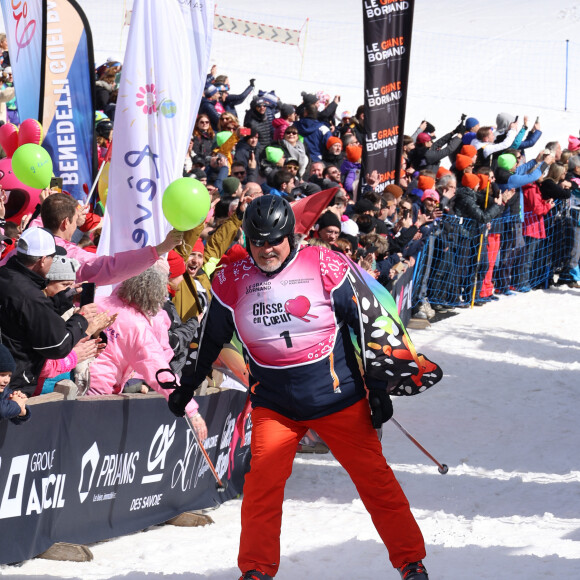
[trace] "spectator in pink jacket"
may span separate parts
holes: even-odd
[[[280,107],[280,116],[272,121],[272,125],[274,130],[273,135],[273,141],[283,140],[286,129],[295,121],[297,117],[294,106],[287,104],[282,104]]]
[[[96,303],[100,310],[117,314],[117,318],[105,331],[107,338],[107,347],[91,366],[90,386],[87,395],[117,394],[121,392],[127,381],[135,375],[144,380],[147,385],[167,398],[172,390],[163,389],[157,382],[156,374],[159,369],[169,369],[169,364],[174,354],[169,342],[168,333],[171,320],[162,308],[167,298],[167,289],[168,277],[167,270],[154,265],[138,276],[129,279],[123,282],[110,297],[97,299]],[[197,403],[192,399],[186,410],[201,441],[207,437],[207,428],[204,420],[199,413]]]

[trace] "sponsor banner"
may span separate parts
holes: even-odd
[[[47,133],[43,145],[52,157],[55,176],[63,178],[63,188],[80,201],[85,201],[86,195],[83,185],[90,189],[95,174],[96,156],[94,136],[94,60],[91,34],[87,19],[75,0],[53,0],[46,3],[43,39],[43,72],[41,84],[43,94],[39,119]]]
[[[405,326],[410,322],[412,312],[413,279],[415,268],[414,266],[404,271],[397,279],[393,285],[391,292],[395,300],[400,318]]]
[[[10,64],[12,69],[20,119],[24,120],[28,118],[38,119],[39,114],[42,43],[43,13],[43,0],[18,1],[14,0],[0,0],[9,48]]]
[[[410,56],[414,0],[363,0],[363,25],[365,49],[365,98],[364,102],[365,126],[365,142],[363,150],[363,168],[360,174],[365,175],[377,170],[380,181],[375,190],[380,193],[387,185],[398,182],[397,173],[400,167]]]
[[[120,251],[136,249],[162,242],[170,228],[162,212],[162,196],[168,184],[182,176],[184,160],[204,87],[210,53],[214,14],[213,1],[196,2],[180,0],[136,0],[134,4],[115,115],[115,141],[112,154],[106,210],[102,234],[98,250],[99,255],[110,255]]]
[[[251,432],[251,416],[246,405],[247,393],[234,390],[225,390],[217,394],[196,398],[208,427],[208,437],[204,445],[221,479],[229,484],[225,492],[218,492],[215,480],[184,419],[175,418],[169,411],[165,400],[161,396],[107,400],[62,401],[33,406],[30,422],[17,426],[8,421],[0,422],[0,527],[11,532],[4,537],[0,550],[0,565],[33,558],[56,542],[90,543],[134,532],[165,521],[185,511],[211,507],[239,495],[242,491],[244,475],[249,465]]]

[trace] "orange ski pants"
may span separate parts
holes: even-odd
[[[396,568],[425,558],[425,549],[422,534],[411,512],[407,498],[383,456],[381,444],[371,423],[368,401],[364,399],[339,412],[317,419],[305,421],[295,421],[266,408],[256,407],[252,412],[251,468],[245,478],[241,516],[242,527],[238,563],[242,573],[255,568],[274,577],[280,564],[280,537],[285,483],[291,474],[293,461],[299,442],[309,428],[314,429],[329,447],[334,456],[349,474],[382,540],[387,548],[392,565]]]

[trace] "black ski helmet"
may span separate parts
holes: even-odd
[[[113,129],[113,123],[107,119],[99,121],[96,125],[95,129],[96,135],[104,138],[108,140],[110,137],[110,133]]]
[[[274,241],[280,238],[290,236],[294,233],[295,221],[295,217],[292,209],[288,201],[279,196],[271,195],[263,195],[253,200],[247,207],[244,214],[242,227],[247,240],[263,240],[269,242]]]

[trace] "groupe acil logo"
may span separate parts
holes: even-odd
[[[97,442],[93,442],[92,446],[83,454],[80,466],[80,476],[78,490],[80,502],[85,502],[93,490],[100,490],[132,483],[135,479],[140,454],[138,450],[121,453],[101,455]],[[167,454],[175,438],[176,421],[171,425],[164,424],[160,425],[152,439],[147,458],[146,472],[140,480],[141,485],[160,481],[163,476]],[[113,499],[115,495],[110,493],[110,497],[100,494],[93,496],[93,501],[100,501],[104,499]]]

